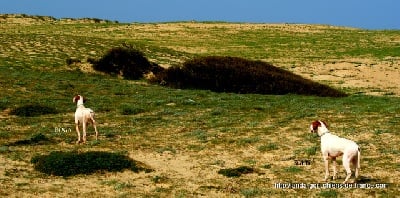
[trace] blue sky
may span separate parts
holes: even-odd
[[[400,29],[400,0],[195,0],[100,0],[2,0],[0,3],[0,13],[21,13],[35,15],[41,15],[52,16],[58,18],[82,18],[87,17],[114,20],[121,22],[155,22],[186,21],[190,20],[205,21],[247,22],[260,23],[297,23],[324,24],[355,27],[369,29]]]

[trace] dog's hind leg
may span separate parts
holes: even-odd
[[[80,136],[81,138],[79,128],[79,123],[76,123],[76,130],[78,138],[77,142],[75,143],[79,144],[81,141],[81,140]]]
[[[97,141],[98,139],[98,133],[95,120],[93,118],[92,123],[95,131],[95,135]]]
[[[358,148],[357,156],[353,158],[352,162],[355,168],[355,179],[357,179],[359,175],[360,165],[360,156],[361,158],[360,154],[360,150]]]
[[[343,161],[343,166],[346,171],[346,175],[347,174],[345,179],[343,183],[347,183],[349,179],[351,176],[351,172],[350,163],[351,159],[347,156],[344,155],[343,158],[342,163]]]
[[[82,137],[83,143],[86,143],[86,137],[87,123],[85,122],[83,122],[83,133]]]
[[[95,136],[97,141],[98,139],[98,133],[96,125],[96,122],[94,118],[95,116],[94,112],[91,112],[90,119],[93,125],[95,132]]]

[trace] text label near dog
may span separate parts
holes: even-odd
[[[56,134],[60,134],[72,132],[72,129],[70,128],[58,127],[54,127],[54,131]]]

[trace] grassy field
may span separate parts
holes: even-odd
[[[400,90],[398,82],[400,78],[400,30],[376,31],[320,25],[280,24],[236,24],[217,22],[185,22],[142,24],[95,23],[90,20],[60,20],[12,16],[0,18],[0,80],[1,86],[0,111],[0,196],[15,197],[105,197],[340,197],[395,197],[399,194],[400,150],[399,124],[400,120]],[[150,60],[166,67],[177,64],[194,57],[204,55],[226,55],[266,61],[309,78],[345,91],[351,96],[343,98],[326,98],[292,95],[269,95],[218,93],[201,90],[180,90],[149,84],[145,80],[130,81],[93,72],[86,62],[86,58],[98,58],[108,50],[122,43],[128,43],[143,51]],[[274,185],[279,183],[304,184],[322,184],[324,170],[319,149],[319,138],[310,134],[308,126],[314,119],[323,119],[328,122],[333,133],[354,140],[361,146],[362,154],[360,184],[389,184],[384,188],[359,188],[279,189]],[[80,152],[99,151],[122,153],[152,168],[154,172],[98,172],[93,174],[64,177],[48,175],[34,170],[31,160],[35,156],[48,154],[53,151],[76,151]],[[86,106],[96,110],[100,140],[94,140],[93,128],[89,127],[88,144],[77,145],[73,114],[76,107],[72,102],[73,95],[79,93],[89,98]],[[40,104],[54,109],[57,113],[30,117],[10,115],[13,109],[33,104]],[[242,166],[254,167],[255,172],[231,179],[217,173],[221,169],[234,168]],[[41,144],[12,144],[35,136],[43,133],[49,140]],[[82,60],[81,64],[66,65],[68,57]],[[340,179],[331,183],[341,183],[345,175],[339,159]],[[308,163],[299,166],[302,160]]]

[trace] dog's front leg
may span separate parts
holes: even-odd
[[[329,176],[329,158],[328,157],[324,157],[325,171],[325,181],[327,181]]]
[[[76,130],[78,138],[77,142],[75,143],[79,144],[81,141],[79,127],[79,123],[77,123],[76,126]]]

